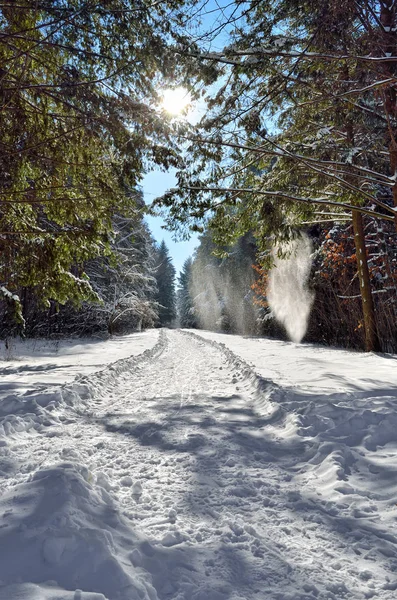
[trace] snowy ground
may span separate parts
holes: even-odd
[[[369,598],[392,600],[397,596],[397,411],[397,380],[396,357],[358,354],[289,343],[212,334],[161,330],[159,340],[138,356],[122,359],[105,369],[49,389],[32,386],[30,394],[11,394],[0,403],[0,600],[248,600],[355,600]],[[103,360],[112,361],[110,350]]]
[[[6,349],[4,341],[0,341],[0,399],[11,393],[19,393],[34,389],[43,389],[51,385],[59,385],[72,380],[78,375],[88,374],[104,368],[111,362],[134,355],[139,354],[152,347],[156,343],[159,331],[155,329],[124,336],[115,336],[107,340],[88,338],[81,338],[49,341],[44,339],[30,340],[10,340]]]

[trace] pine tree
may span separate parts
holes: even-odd
[[[178,191],[165,196],[164,204],[169,206],[171,219],[185,220],[189,215],[195,228],[207,212],[212,210],[219,241],[227,244],[250,228],[255,232],[260,248],[265,249],[270,237],[283,241],[296,234],[302,222],[339,218],[353,220],[357,245],[358,268],[365,320],[367,349],[379,349],[366,260],[367,251],[363,234],[362,213],[384,220],[395,222],[393,202],[397,202],[397,189],[395,180],[397,136],[397,97],[395,90],[397,63],[397,46],[396,7],[392,0],[383,3],[368,1],[358,3],[353,0],[308,2],[280,0],[273,2],[249,2],[233,34],[230,45],[220,52],[196,52],[198,60],[211,60],[225,65],[224,84],[210,103],[211,109],[193,138],[189,150],[192,166],[180,173]]]
[[[61,303],[96,297],[84,271],[84,265],[96,256],[110,256],[112,243],[112,221],[115,213],[132,219],[137,209],[132,191],[149,164],[158,164],[165,168],[178,165],[178,150],[172,139],[171,121],[156,109],[162,87],[169,78],[177,82],[194,75],[186,60],[179,60],[177,49],[186,38],[183,31],[180,0],[160,2],[121,0],[102,0],[92,3],[81,0],[36,0],[16,3],[3,3],[0,8],[0,139],[0,295],[9,303],[17,305],[23,289],[29,289],[43,301]]]
[[[155,295],[155,299],[158,304],[159,321],[161,326],[168,326],[172,324],[176,317],[175,277],[176,273],[167,247],[163,239],[156,252],[154,266],[154,273],[157,284],[157,291]]]
[[[128,219],[116,215],[113,219],[114,238],[112,242],[113,259],[97,259],[88,265],[86,270],[93,288],[102,301],[102,305],[89,307],[97,317],[94,322],[102,316],[101,321],[105,320],[107,330],[111,333],[138,330],[154,326],[158,318],[158,309],[155,301],[156,285],[154,261],[155,251],[153,239],[142,217],[140,221]]]
[[[111,245],[112,255],[108,257],[99,257],[89,261],[84,266],[91,286],[99,301],[93,302],[86,301],[79,307],[70,302],[63,306],[51,301],[48,309],[43,309],[32,289],[24,288],[21,294],[22,315],[25,321],[25,335],[32,336],[87,335],[97,332],[125,332],[154,326],[158,319],[158,308],[154,298],[156,291],[156,280],[154,276],[154,263],[155,249],[154,242],[142,215],[138,213],[133,219],[115,215],[112,220],[112,236]],[[11,333],[15,327],[4,311],[2,321],[3,326],[0,330],[0,336]],[[142,194],[138,189],[135,194],[137,204],[143,204]]]
[[[184,263],[182,270],[178,277],[177,304],[178,314],[180,327],[185,328],[197,328],[197,322],[192,294],[192,258],[188,258]]]

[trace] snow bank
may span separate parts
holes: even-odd
[[[55,464],[52,468],[35,470],[25,483],[14,485],[0,497],[0,600],[104,600],[116,598],[122,600],[157,600],[157,595],[150,582],[150,577],[137,571],[129,558],[139,538],[119,513],[109,493],[110,486],[102,472],[95,476],[83,465],[78,463],[79,453],[65,450],[63,454],[72,457],[76,462]],[[54,437],[62,434],[63,423],[80,415],[89,416],[98,401],[107,395],[124,376],[129,378],[144,362],[156,357],[166,347],[166,337],[161,331],[156,344],[139,355],[120,359],[94,374],[77,377],[74,381],[55,387],[22,395],[9,395],[0,402],[0,472],[12,458],[12,443],[20,443],[20,434],[28,432]]]
[[[14,584],[0,588],[0,600],[8,600],[12,599],[21,600],[106,600],[105,596],[102,594],[90,592],[84,592],[81,590],[77,590],[68,592],[59,588],[55,582],[48,582],[48,584],[38,584],[28,583]]]
[[[357,530],[356,538],[352,533],[352,545],[360,556],[364,546],[370,560],[376,561],[377,555],[385,554],[397,561],[397,532],[396,528],[397,468],[395,461],[397,449],[397,356],[387,355],[363,354],[333,349],[202,331],[197,331],[192,335],[224,350],[232,363],[244,365],[243,373],[251,371],[258,381],[259,414],[265,397],[272,402],[274,418],[257,431],[258,438],[269,439],[286,466],[305,490],[306,500],[300,497],[291,506],[307,512],[320,502],[322,506],[320,519],[329,518],[337,520],[344,531]],[[383,589],[397,589],[397,577]],[[261,400],[261,391],[264,387],[265,393]]]
[[[355,352],[308,344],[301,344],[257,337],[249,337],[211,332],[202,330],[187,330],[202,338],[225,345],[229,350],[249,364],[260,376],[273,381],[284,388],[302,391],[307,395],[330,394],[337,392],[349,393],[353,395],[358,391],[365,391],[386,389],[397,390],[397,356]]]
[[[137,356],[132,356],[120,359],[113,363],[108,364],[106,368],[91,375],[78,376],[73,382],[64,384],[59,387],[46,389],[42,391],[27,392],[23,395],[9,395],[0,401],[0,442],[9,436],[22,431],[35,430],[41,432],[43,428],[61,426],[61,421],[57,413],[60,407],[68,407],[76,411],[86,410],[89,403],[94,397],[98,399],[109,393],[124,372],[130,373],[136,369],[142,361],[148,360],[154,357],[163,350],[166,343],[164,333],[160,331],[157,343]]]
[[[150,583],[134,567],[128,557],[134,547],[139,541],[133,530],[122,520],[109,494],[100,486],[94,488],[95,479],[85,466],[74,463],[64,463],[51,468],[36,471],[29,482],[14,487],[11,492],[3,494],[0,501],[0,578],[4,587],[0,589],[0,598],[6,600],[13,598],[32,600],[60,599],[65,600],[101,600],[117,598],[121,600],[157,600],[157,595]],[[14,584],[18,580],[32,582],[28,584]],[[40,582],[53,582],[44,585]]]
[[[72,338],[60,340],[30,339],[26,340],[16,339],[10,339],[6,349],[4,341],[0,341],[0,399],[12,393],[23,393],[29,391],[38,390],[70,382],[77,376],[86,375],[105,368],[107,364],[126,358],[140,354],[154,346],[158,338],[158,330],[153,329],[124,336],[115,336],[106,340],[90,338]]]

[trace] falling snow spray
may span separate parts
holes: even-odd
[[[257,308],[253,304],[250,294],[251,286],[254,282],[254,271],[249,267],[236,278],[229,273],[221,273],[219,266],[208,264],[203,266],[199,260],[193,264],[192,273],[191,292],[193,299],[195,313],[200,327],[214,331],[231,331],[241,334],[250,334],[254,330],[257,316]]]
[[[302,235],[298,238],[273,250],[274,265],[270,272],[267,298],[274,317],[284,326],[291,340],[298,343],[302,340],[306,332],[311,308],[314,300],[314,295],[308,288],[308,283],[311,267],[311,243],[307,235]]]

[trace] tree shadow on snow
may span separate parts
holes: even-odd
[[[181,395],[147,398],[145,402],[153,415],[112,412],[97,420],[108,432],[131,437],[142,447],[148,446],[168,454],[188,453],[196,459],[189,464],[190,471],[187,483],[186,502],[190,507],[191,513],[206,522],[210,528],[218,529],[219,543],[210,549],[217,564],[221,562],[226,581],[246,594],[248,582],[258,581],[259,598],[283,598],[281,590],[296,591],[296,598],[312,598],[303,590],[325,586],[334,594],[323,572],[313,571],[313,582],[309,566],[304,577],[298,558],[290,550],[287,532],[284,540],[267,538],[266,523],[261,527],[262,533],[255,532],[250,523],[256,512],[264,514],[282,527],[287,515],[291,524],[297,522],[301,531],[308,531],[317,523],[325,547],[338,559],[337,546],[343,547],[352,561],[363,553],[358,542],[373,549],[373,560],[382,563],[397,559],[397,538],[384,532],[370,513],[367,518],[355,518],[350,511],[345,517],[335,503],[313,496],[304,497],[300,484],[294,479],[304,463],[313,458],[318,450],[318,440],[308,437],[274,435],[274,424],[281,431],[288,426],[285,411],[278,412],[267,418],[258,414],[253,405],[237,405],[241,399],[237,394],[226,396],[206,396],[202,394],[191,394],[188,400],[181,401]],[[322,398],[326,402],[350,400],[345,393]],[[291,483],[285,492],[272,477],[277,469],[277,478]],[[376,390],[376,396],[393,395],[393,389]],[[208,555],[208,551],[200,543],[194,547],[199,554]],[[229,598],[227,587],[219,592],[219,598]],[[228,514],[229,524],[219,526],[224,514]],[[265,590],[272,594],[275,588],[282,595],[266,595]],[[212,567],[211,560],[205,568],[210,574]],[[347,466],[344,479],[348,479],[350,471]],[[357,393],[364,400],[367,391]],[[340,588],[340,594],[350,594]],[[306,541],[309,553],[311,543]],[[222,515],[217,511],[222,506]]]
[[[287,554],[280,550],[276,542],[266,538],[252,528],[247,508],[262,510],[275,488],[262,480],[267,478],[264,471],[269,465],[284,462],[287,457],[302,455],[306,445],[300,441],[279,443],[265,429],[275,418],[259,416],[253,408],[235,405],[240,399],[239,395],[206,397],[202,395],[191,395],[189,402],[181,403],[180,396],[173,395],[160,398],[146,398],[146,402],[160,418],[142,420],[142,415],[137,414],[113,412],[97,420],[108,432],[133,438],[142,447],[149,446],[169,455],[187,453],[194,458],[186,485],[185,501],[191,514],[213,532],[212,541],[201,541],[200,532],[193,549],[184,544],[182,555],[186,563],[183,569],[196,569],[202,578],[204,572],[211,583],[212,596],[203,581],[203,598],[226,599],[233,597],[233,591],[239,590],[242,595],[256,593],[258,598],[272,599],[271,590],[280,590],[273,598],[283,598],[281,590],[302,590],[298,598],[308,598],[302,587],[307,583]],[[159,579],[170,578],[169,596],[159,594],[160,598],[173,597],[171,591],[176,583],[158,546],[149,550],[149,556],[144,555],[144,567],[157,574]],[[215,593],[212,578],[212,572],[223,574]],[[219,524],[226,514],[230,515],[227,524]],[[224,510],[225,515],[218,513],[219,506]],[[289,471],[287,463],[284,470]]]

